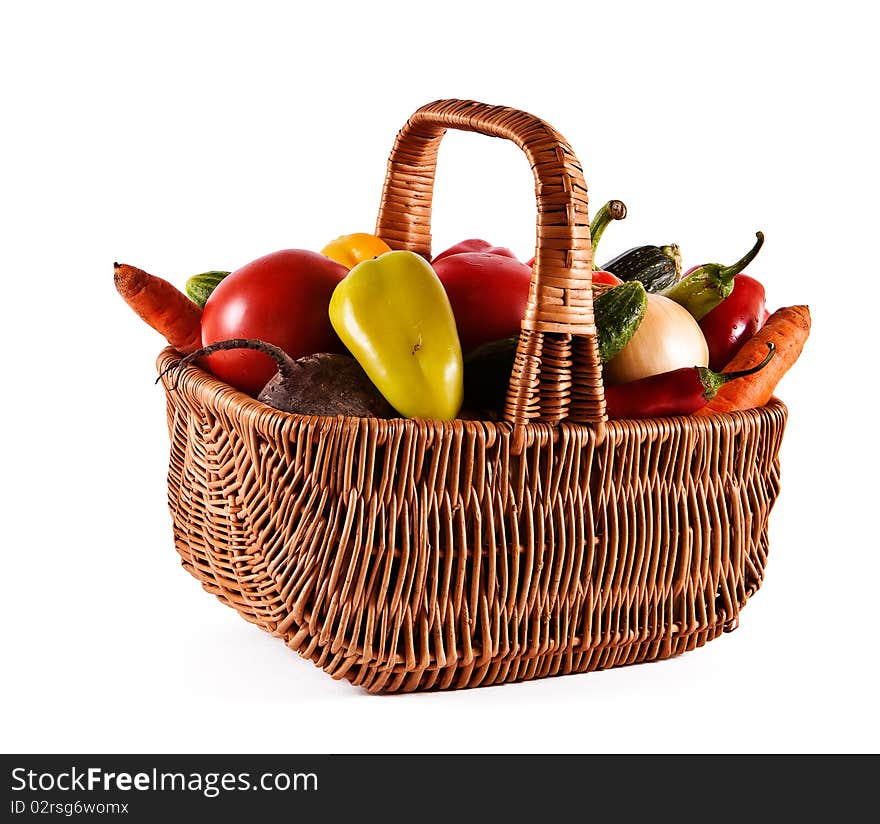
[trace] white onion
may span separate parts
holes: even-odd
[[[657,294],[649,293],[646,313],[638,329],[626,346],[605,365],[604,380],[609,385],[627,382],[685,367],[708,366],[708,347],[699,325],[690,313],[676,302]]]

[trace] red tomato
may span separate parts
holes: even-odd
[[[203,345],[238,337],[259,339],[280,347],[294,358],[319,352],[345,351],[330,324],[328,310],[331,295],[336,286],[347,274],[345,267],[325,256],[306,250],[283,250],[262,257],[233,272],[220,282],[205,304],[201,325]],[[210,370],[219,378],[246,393],[256,395],[277,371],[273,360],[262,353],[248,349],[214,353],[206,359]]]
[[[440,253],[433,258],[432,264],[449,256],[465,253],[476,252],[494,254],[515,259],[515,255],[508,248],[504,247],[493,246],[486,241],[479,239],[469,239],[461,242]]]
[[[432,264],[447,293],[454,313],[463,353],[482,344],[518,334],[528,299],[531,269],[513,257],[479,252],[468,252],[445,257]]]

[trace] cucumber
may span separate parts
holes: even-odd
[[[185,289],[187,294],[191,300],[203,308],[208,298],[217,286],[231,272],[225,271],[210,271],[190,277],[186,283]]]
[[[681,275],[681,264],[679,247],[674,244],[662,247],[652,246],[642,246],[631,249],[619,255],[601,267],[625,281],[639,281],[649,292],[658,292],[676,283]]]
[[[613,287],[594,298],[594,310],[600,359],[602,363],[606,363],[623,349],[635,333],[643,319],[647,308],[647,292],[641,281],[634,280]]]

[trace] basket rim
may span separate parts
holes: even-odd
[[[426,432],[446,431],[450,432],[479,429],[492,436],[510,437],[516,425],[506,420],[456,419],[449,421],[422,419],[306,415],[278,410],[247,395],[194,364],[188,365],[160,378],[167,393],[184,388],[204,405],[240,419],[245,419],[259,431],[275,431],[283,425],[307,423],[320,427],[336,424],[342,421],[356,421],[366,426],[382,424],[397,427],[414,427]],[[774,395],[765,406],[704,416],[687,415],[638,419],[610,419],[604,422],[605,436],[674,429],[678,430],[713,431],[720,427],[739,429],[744,422],[768,420],[777,415],[787,416],[787,405]],[[524,425],[525,432],[541,438],[562,431],[596,435],[592,424],[563,420],[555,423],[532,421]],[[184,356],[175,349],[166,345],[157,358],[156,365],[160,374]]]

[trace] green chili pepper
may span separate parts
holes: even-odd
[[[729,296],[735,287],[734,279],[757,255],[764,242],[764,235],[760,231],[756,233],[757,240],[751,250],[735,263],[729,266],[716,263],[709,263],[690,269],[681,280],[659,293],[673,300],[688,310],[695,319],[699,321]]]

